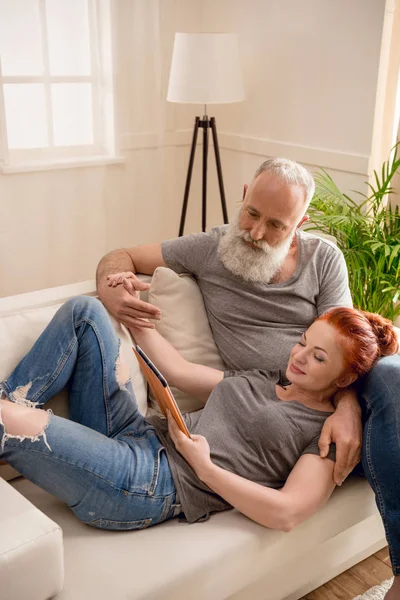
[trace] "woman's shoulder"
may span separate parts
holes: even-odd
[[[282,378],[281,371],[272,371],[261,369],[253,369],[249,370],[228,370],[224,372],[224,380],[227,379],[232,380],[233,378],[240,379],[250,382],[262,381],[265,383],[266,381],[271,382],[275,384],[280,382]]]

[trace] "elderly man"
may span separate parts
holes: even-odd
[[[157,267],[166,266],[177,272],[193,273],[201,290],[214,339],[227,368],[235,370],[257,368],[274,370],[284,368],[292,346],[316,316],[335,306],[351,306],[346,265],[340,251],[331,243],[301,231],[300,226],[307,220],[306,211],[314,192],[314,182],[311,175],[299,164],[285,159],[269,159],[260,166],[249,186],[245,185],[241,209],[231,225],[214,228],[211,232],[187,236],[173,240],[110,252],[100,261],[97,274],[99,296],[107,308],[118,320],[127,325],[153,327],[143,318],[160,319],[159,308],[138,299],[136,292],[149,287],[134,276],[136,272],[152,274]],[[366,436],[363,448],[363,467],[377,497],[377,503],[386,527],[395,578],[390,598],[395,598],[400,581],[400,479],[393,484],[393,476],[400,471],[400,452],[396,422],[400,422],[400,410],[394,401],[400,387],[400,361],[398,356],[382,359],[369,376],[363,391]],[[330,443],[336,443],[337,457],[334,474],[335,482],[340,485],[360,458],[362,430],[360,407],[353,392],[347,391],[336,398],[336,411],[326,422],[319,443],[322,457],[327,455]]]

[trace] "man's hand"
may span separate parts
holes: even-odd
[[[361,459],[362,435],[361,412],[354,392],[347,390],[343,395],[342,400],[339,399],[335,413],[326,420],[319,440],[320,455],[323,459],[328,455],[330,443],[336,443],[336,460],[333,477],[336,484],[341,485],[345,479]]]
[[[198,435],[193,435],[189,439],[180,429],[172,416],[168,411],[168,426],[170,436],[177,450],[192,468],[201,480],[203,475],[212,464],[210,456],[210,447],[205,437]]]
[[[151,284],[142,282],[134,273],[130,272],[111,274],[103,281],[99,287],[99,296],[108,311],[120,322],[128,327],[139,328],[149,328],[153,329],[155,326],[146,319],[157,320],[161,318],[161,312],[157,307],[149,303],[144,302],[140,300],[140,292],[148,289]]]

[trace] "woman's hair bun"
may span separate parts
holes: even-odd
[[[365,312],[364,313],[371,325],[379,346],[381,356],[386,356],[395,354],[399,348],[399,339],[395,330],[392,322],[378,314]]]

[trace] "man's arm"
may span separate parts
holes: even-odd
[[[162,254],[160,243],[153,243],[125,249],[126,248],[113,251],[105,255],[98,264],[96,276],[97,287],[107,284],[106,279],[108,275],[124,272],[149,274],[153,274],[156,268],[160,266],[166,267]]]
[[[147,274],[151,275],[157,267],[161,266],[166,267],[162,254],[160,243],[152,243],[129,248],[116,250],[109,253],[104,256],[99,263],[97,270],[96,278],[98,283],[108,275],[120,272],[127,272]]]
[[[135,273],[152,274],[157,267],[166,265],[163,259],[160,242],[126,249],[117,250],[109,253],[102,258],[98,266],[96,275],[97,291],[99,297],[109,312],[119,321],[127,326],[139,326],[153,328],[152,324],[140,319],[160,319],[160,310],[153,305],[140,300],[138,292],[148,289],[149,285],[141,281],[136,277]],[[118,285],[119,282],[110,283],[107,277],[115,273],[122,273],[129,278],[132,294],[122,285]]]

